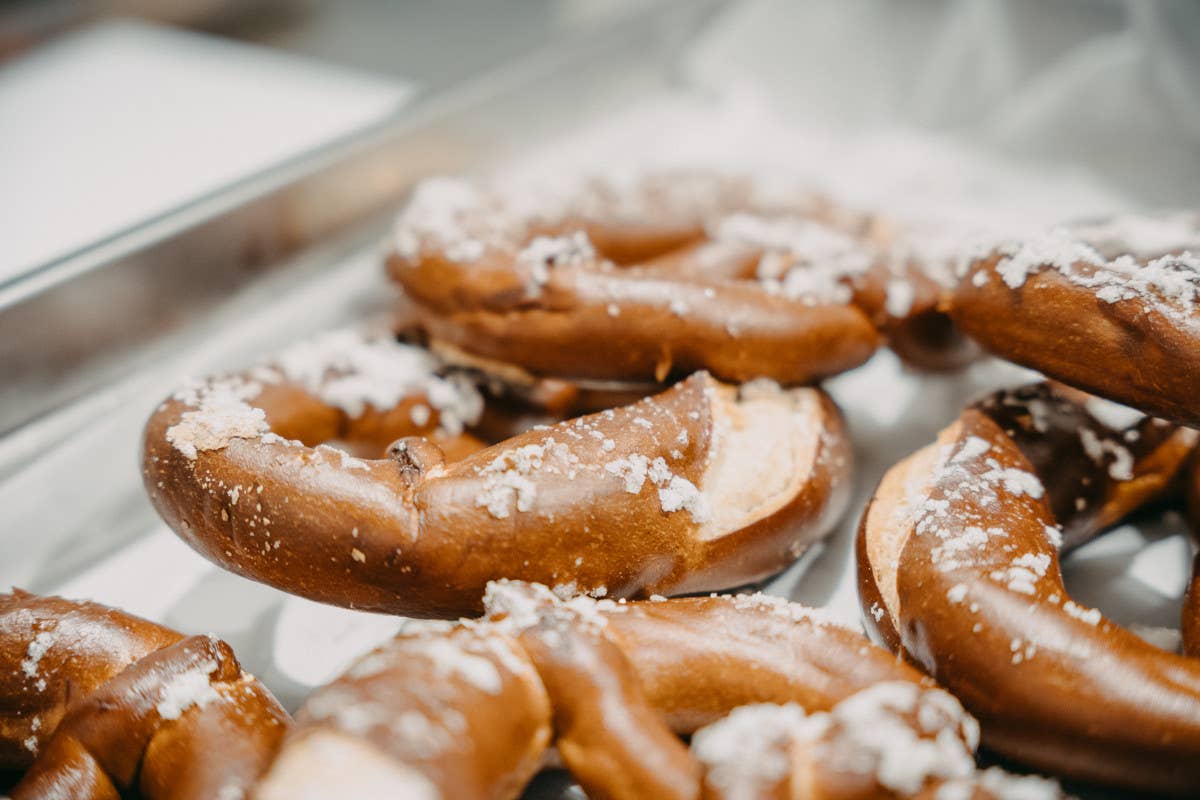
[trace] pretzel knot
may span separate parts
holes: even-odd
[[[191,637],[97,604],[39,597],[20,591],[0,596],[0,747],[0,766],[28,768],[12,792],[13,800],[37,800],[63,797],[114,800],[133,792],[149,800],[206,800],[244,797],[271,762],[290,721],[271,693],[252,676],[243,672],[228,645],[209,636]]]
[[[617,799],[781,798],[928,797],[946,785],[968,797],[997,798],[1019,784],[1038,800],[1062,797],[1055,783],[976,770],[974,753],[979,727],[953,698],[849,629],[825,621],[817,611],[764,595],[629,602],[559,599],[544,587],[502,581],[489,586],[486,621],[418,625],[359,661],[341,678],[310,696],[257,795],[264,800],[322,796],[324,783],[340,766],[356,797],[389,797],[401,786],[407,798],[513,798],[538,767],[549,742],[589,797]],[[805,733],[763,720],[805,718]],[[690,750],[676,736],[698,730]]]
[[[915,660],[981,719],[984,742],[1001,754],[1058,774],[1140,790],[1189,796],[1200,783],[1200,662],[1160,650],[1068,596],[1059,567],[1059,548],[1081,544],[1137,509],[1171,494],[1197,440],[1197,433],[1082,394],[1041,384],[999,393],[967,408],[933,443],[887,472],[863,518],[858,541],[861,598],[868,625],[879,639]]]
[[[341,677],[310,695],[293,725],[268,692],[241,670],[227,645],[209,637],[189,637],[93,604],[22,594],[4,597],[0,659],[36,659],[42,687],[0,683],[0,745],[10,749],[31,709],[38,712],[13,800],[64,797],[117,798],[133,790],[148,800],[172,798],[413,798],[516,798],[544,763],[550,746],[591,797],[622,800],[766,797],[924,797],[948,787],[986,800],[1018,787],[1037,800],[1061,797],[1055,783],[975,768],[978,725],[953,698],[908,666],[815,610],[762,594],[632,602],[559,597],[544,586],[502,580],[488,586],[484,620],[412,623],[395,639],[358,659]],[[692,749],[677,736],[696,732]]]
[[[153,415],[145,429],[143,464],[146,487],[156,508],[176,533],[206,557],[227,569],[302,596],[339,605],[419,616],[452,616],[476,612],[487,581],[510,576],[600,595],[630,596],[715,590],[761,579],[786,567],[811,543],[826,533],[846,504],[851,457],[840,414],[827,395],[815,388],[782,389],[768,380],[732,387],[699,372],[662,393],[631,405],[531,429],[486,448],[474,436],[489,411],[483,396],[461,373],[447,372],[427,351],[393,340],[346,333],[285,353],[273,362],[242,374],[199,382],[170,397]],[[340,440],[378,455],[364,460],[325,444]]]
[[[480,185],[442,177],[420,184],[397,223],[389,271],[415,303],[417,319],[437,348],[461,351],[473,358],[517,365],[535,374],[590,380],[661,381],[705,369],[721,380],[744,381],[767,377],[786,385],[806,383],[858,366],[874,352],[883,331],[902,354],[921,367],[946,368],[961,365],[974,351],[948,324],[939,270],[891,226],[839,209],[804,189],[715,173],[680,171],[594,178],[558,186]]]

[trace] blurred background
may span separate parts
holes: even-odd
[[[4,1],[0,3],[0,221],[0,584],[90,597],[190,630],[216,631],[289,703],[398,623],[306,604],[216,570],[184,547],[158,522],[143,495],[137,468],[138,432],[151,407],[186,375],[236,367],[306,333],[378,314],[395,299],[378,266],[392,215],[416,179],[436,172],[571,170],[641,159],[741,164],[800,172],[858,205],[954,225],[1038,224],[1131,208],[1200,205],[1200,5],[1192,0],[758,0],[411,0]],[[970,393],[1014,377],[992,369],[916,382],[885,355],[832,383],[855,431],[866,493],[884,467],[926,441]],[[1178,522],[1122,530],[1071,559],[1080,598],[1131,624],[1171,632],[1189,552]],[[848,565],[849,520],[840,535],[773,586],[781,593],[856,615]]]

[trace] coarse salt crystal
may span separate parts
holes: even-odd
[[[44,631],[37,634],[27,647],[25,657],[21,662],[21,668],[26,677],[31,679],[38,677],[40,661],[53,645],[56,637],[52,631]]]
[[[688,511],[694,523],[702,524],[712,519],[712,512],[707,499],[691,481],[679,475],[673,475],[666,486],[659,488],[658,493],[661,506],[664,512],[671,513],[681,510]]]
[[[640,492],[646,480],[649,464],[649,460],[646,456],[638,454],[631,455],[606,463],[604,467],[606,472],[623,479],[625,492],[636,494]]]
[[[219,695],[211,684],[209,676],[219,668],[217,662],[211,659],[200,663],[195,667],[173,676],[165,681],[162,687],[156,709],[161,719],[172,720],[180,718],[184,712],[193,707],[203,707],[212,702],[219,699]]]

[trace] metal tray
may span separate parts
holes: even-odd
[[[191,632],[212,631],[231,643],[245,662],[290,708],[354,657],[398,629],[399,619],[318,606],[232,575],[204,562],[160,523],[144,496],[137,467],[139,431],[154,405],[185,376],[238,366],[309,333],[385,312],[395,294],[380,272],[380,248],[394,205],[418,176],[437,171],[476,169],[525,153],[642,98],[669,99],[679,87],[674,74],[680,49],[721,3],[663,4],[576,40],[560,42],[522,62],[421,101],[386,124],[145,225],[114,242],[62,262],[23,287],[0,287],[0,531],[0,584],[95,599]],[[1023,372],[997,362],[984,362],[959,375],[918,378],[904,372],[889,353],[881,353],[865,367],[832,380],[828,387],[845,411],[855,442],[859,473],[850,515],[830,539],[766,586],[766,590],[858,619],[851,544],[857,513],[885,468],[930,440],[969,396],[1023,379]],[[1074,594],[1123,623],[1172,628],[1190,552],[1177,520],[1129,525],[1071,556],[1065,566]],[[59,309],[132,281],[143,286],[156,268],[170,277],[152,282],[159,294],[134,313],[115,309],[106,336],[40,341]],[[579,797],[560,774],[539,777],[528,797]],[[198,258],[221,265],[200,284],[186,274]]]

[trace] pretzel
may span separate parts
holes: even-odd
[[[961,362],[961,345],[936,307],[942,294],[912,259],[889,260],[869,234],[872,223],[806,193],[718,173],[680,171],[591,179],[565,188],[493,187],[443,177],[420,184],[397,223],[388,269],[415,304],[415,315],[432,340],[487,360],[518,365],[535,374],[577,379],[659,381],[703,369],[724,380],[743,381],[766,377],[787,385],[810,382],[861,365],[879,344],[877,326],[918,362],[945,369]]]
[[[505,581],[488,586],[488,619],[421,623],[356,662],[341,678],[311,694],[279,749],[288,720],[267,692],[239,669],[227,646],[208,637],[186,637],[100,606],[24,595],[14,616],[62,622],[39,660],[58,658],[68,649],[60,639],[73,619],[85,636],[61,666],[70,669],[116,632],[150,634],[136,640],[152,648],[160,637],[175,641],[148,653],[86,696],[73,699],[61,725],[13,792],[13,800],[57,796],[111,798],[136,785],[141,797],[227,798],[251,796],[261,800],[329,797],[514,798],[542,764],[551,741],[587,792],[595,799],[698,798],[715,728],[700,731],[694,756],[675,736],[643,685],[647,676],[675,684],[664,696],[707,695],[687,720],[710,713],[715,695],[719,715],[734,714],[716,729],[771,708],[802,715],[797,701],[811,704],[810,724],[826,716],[847,723],[864,720],[852,708],[868,709],[872,724],[893,724],[866,699],[880,696],[889,714],[909,701],[907,725],[931,742],[910,741],[910,756],[951,757],[949,765],[920,762],[934,775],[972,781],[977,728],[951,697],[929,688],[920,674],[814,611],[776,598],[748,595],[626,603],[580,597],[562,601],[544,587]],[[733,657],[732,669],[716,670],[697,686],[689,669],[662,670],[667,661],[637,669],[662,642],[642,639],[648,628],[712,651],[710,666]],[[861,787],[864,780],[862,742],[846,734],[821,744],[832,752],[842,780]],[[11,657],[32,634],[9,626],[0,651]],[[787,706],[737,707],[748,689]],[[674,652],[675,667],[695,666],[695,651]],[[869,770],[887,780],[897,770],[884,761]],[[46,677],[56,686],[68,680],[57,666]],[[23,700],[32,690],[21,685],[8,693]],[[767,675],[763,685],[747,676]]]
[[[11,792],[12,800],[61,797],[115,800],[130,790],[149,800],[168,798],[175,800],[243,797],[268,766],[288,725],[288,715],[258,680],[243,672],[228,645],[210,637],[188,637],[124,613],[91,603],[39,597],[18,590],[0,597],[0,749],[5,767],[28,768]]]
[[[1170,494],[1196,440],[1195,432],[1116,408],[1100,400],[1078,402],[1044,384],[1000,393],[970,407],[931,444],[887,472],[864,515],[858,542],[861,599],[871,633],[922,666],[982,721],[984,743],[1001,754],[1055,774],[1142,791],[1189,796],[1200,781],[1200,662],[1160,650],[1068,597],[1058,565],[1058,547],[1080,544],[1144,505]]]
[[[388,340],[342,338],[235,376],[199,382],[169,398],[151,417],[144,432],[143,471],[152,502],[171,528],[202,555],[233,572],[311,599],[357,608],[418,616],[448,617],[476,612],[487,581],[508,576],[617,596],[693,592],[747,584],[780,570],[827,530],[845,506],[851,454],[837,409],[823,391],[806,388],[783,390],[768,381],[729,387],[702,373],[632,405],[532,430],[455,460],[453,448],[471,449],[469,425],[483,412],[475,389],[437,374],[426,352]],[[330,439],[386,441],[398,436],[385,460],[362,460],[320,443]]]
[[[758,702],[799,702],[819,712],[877,681],[924,683],[919,673],[867,642],[860,634],[827,621],[811,609],[759,595],[624,602],[577,597],[563,602],[543,587],[498,581],[488,588],[488,619],[456,623],[428,622],[411,626],[392,642],[359,660],[344,676],[309,698],[256,796],[260,799],[327,797],[332,785],[359,798],[398,797],[511,798],[535,771],[552,736],[564,761],[592,798],[698,797],[700,789],[700,765],[670,732],[689,733],[695,724],[722,718],[749,697]]]
[[[726,718],[699,731],[692,740],[692,750],[705,769],[703,797],[707,800],[850,800],[854,798],[889,798],[1054,800],[1065,796],[1055,781],[1033,776],[1016,776],[995,767],[977,770],[974,754],[979,740],[979,724],[945,691],[908,682],[880,682],[844,700],[827,712],[807,713],[798,704],[741,706]]]
[[[991,352],[1095,394],[1183,424],[1200,426],[1200,361],[1196,356],[1200,333],[1200,254],[1200,213],[1186,212],[1149,216],[1123,216],[1104,222],[1057,228],[1041,238],[1003,245],[973,264],[958,285],[953,300],[953,318],[960,328]]]

